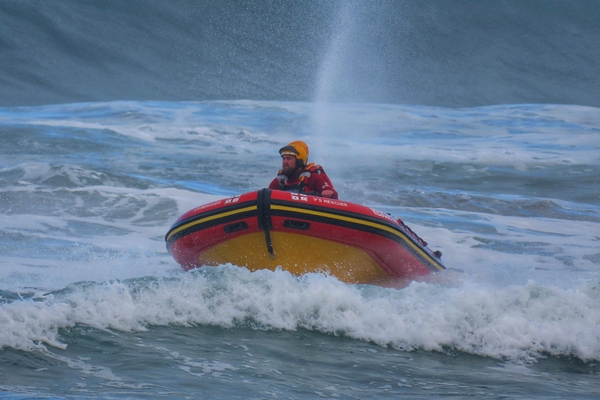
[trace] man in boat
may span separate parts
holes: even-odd
[[[279,170],[278,175],[269,185],[269,189],[289,191],[316,195],[336,199],[338,198],[338,194],[333,185],[321,166],[313,163],[308,164],[309,148],[303,141],[293,141],[279,150],[282,160],[282,169]]]

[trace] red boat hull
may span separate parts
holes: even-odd
[[[167,248],[176,261],[186,270],[204,266],[215,266],[229,263],[252,270],[281,268],[297,275],[316,272],[329,274],[345,282],[355,284],[375,284],[385,286],[402,286],[414,280],[419,280],[445,268],[440,259],[418,241],[416,237],[391,216],[368,207],[344,201],[280,191],[264,189],[203,205],[188,212],[179,218],[166,235]]]

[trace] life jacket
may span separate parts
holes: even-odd
[[[311,163],[303,167],[302,171],[296,179],[292,181],[289,181],[289,177],[283,173],[283,170],[279,170],[277,178],[282,191],[290,191],[298,193],[311,193],[308,183],[312,174],[316,173],[322,175],[332,188],[334,188],[330,180],[321,166],[313,163]]]

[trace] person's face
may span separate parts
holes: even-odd
[[[296,167],[296,157],[291,155],[283,155],[282,158],[282,169],[284,173],[284,174],[289,175],[295,171]]]

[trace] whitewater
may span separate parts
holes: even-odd
[[[3,211],[1,216],[0,331],[2,390],[14,398],[61,397],[193,397],[201,389],[206,398],[256,398],[269,397],[310,398],[315,396],[373,398],[389,395],[441,394],[499,396],[508,377],[516,394],[525,394],[541,375],[550,377],[533,390],[537,397],[576,395],[592,398],[600,387],[597,379],[600,357],[599,206],[597,182],[600,175],[600,110],[582,106],[514,105],[458,109],[394,105],[230,101],[226,102],[107,102],[0,109],[0,139],[3,144],[0,176]],[[435,248],[442,250],[447,270],[430,283],[415,283],[402,290],[343,284],[333,277],[318,274],[295,277],[283,271],[252,272],[231,264],[184,273],[165,250],[164,234],[180,214],[198,205],[264,187],[279,169],[278,148],[293,139],[304,139],[311,147],[311,159],[324,165],[344,200],[368,205],[402,218]]]

